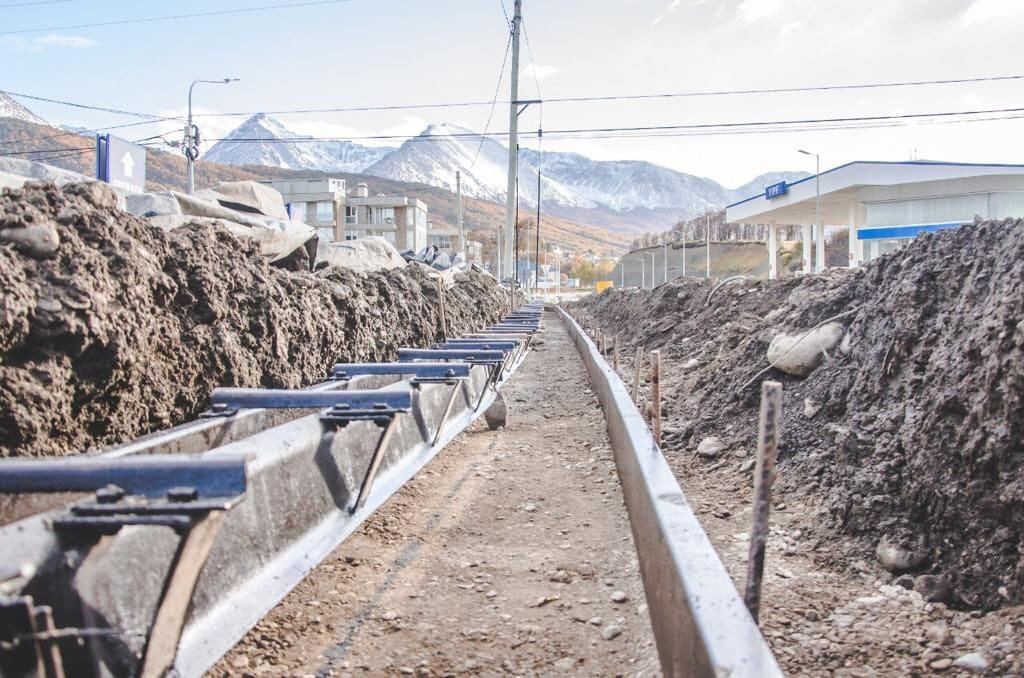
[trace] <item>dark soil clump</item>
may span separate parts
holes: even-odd
[[[784,382],[785,396],[781,480],[790,489],[819,495],[828,523],[860,539],[853,557],[872,557],[880,538],[904,548],[922,561],[911,572],[943,575],[951,579],[955,604],[989,609],[1024,601],[1024,221],[981,223],[918,238],[908,247],[856,271],[839,270],[820,275],[774,281],[747,281],[723,287],[706,303],[715,281],[674,282],[651,291],[614,291],[588,298],[571,308],[578,317],[647,348],[661,348],[671,363],[662,379],[668,410],[665,453],[693,452],[705,437],[718,436],[727,453],[755,450],[759,381],[770,378]],[[824,358],[824,364],[802,380],[773,368],[756,378],[767,365],[766,348],[776,333],[805,331],[836,315],[847,330],[842,344]]]
[[[218,385],[296,388],[323,380],[333,361],[391,360],[400,346],[425,346],[440,339],[440,315],[435,281],[414,268],[362,275],[335,268],[312,274],[285,271],[268,265],[252,242],[197,224],[166,233],[117,209],[114,195],[102,184],[74,185],[60,189],[52,185],[30,184],[21,190],[0,191],[0,456],[66,455],[118,443],[192,418],[206,407],[211,390]],[[450,333],[465,333],[499,318],[508,297],[486,276],[472,272],[458,275],[455,287],[446,292],[447,323]]]

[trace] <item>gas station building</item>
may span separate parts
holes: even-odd
[[[765,224],[769,226],[769,276],[778,277],[778,227],[783,226],[802,226],[804,271],[809,271],[813,230],[817,262],[824,262],[824,226],[849,228],[849,266],[853,267],[904,246],[919,233],[959,227],[976,219],[1024,218],[1024,165],[985,164],[921,161],[895,162],[855,161],[788,184],[782,183],[767,187],[764,192],[728,206],[726,216],[727,223]]]

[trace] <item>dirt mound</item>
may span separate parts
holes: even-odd
[[[1024,247],[1024,222],[980,223],[919,238],[907,248],[873,262],[864,269],[775,281],[747,281],[722,287],[707,301],[716,283],[696,280],[666,285],[652,291],[613,291],[581,301],[572,312],[647,348],[663,348],[671,366],[663,379],[669,416],[665,446],[667,453],[692,452],[705,437],[718,436],[727,452],[755,449],[759,382],[766,378],[784,382],[785,392],[781,478],[790,487],[818,495],[832,524],[859,538],[859,558],[872,554],[881,539],[906,549],[921,563],[909,569],[950,577],[957,604],[988,608],[1024,601]],[[844,342],[807,378],[801,379],[767,367],[766,348],[778,332],[803,332],[832,318],[846,327]]]
[[[290,272],[271,267],[259,256],[257,244],[197,224],[166,233],[116,209],[113,194],[102,184],[81,184],[59,189],[52,185],[31,184],[20,190],[0,192],[0,399],[0,456],[65,454],[105,446],[187,420],[205,408],[211,388],[221,385],[297,388],[323,379],[332,361],[390,360],[400,346],[423,346],[439,339],[439,313],[435,281],[412,269],[358,275],[339,268],[312,274]],[[500,317],[503,305],[500,289],[481,274],[458,275],[456,287],[446,293],[449,332],[466,332]]]

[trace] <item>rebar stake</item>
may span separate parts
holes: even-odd
[[[752,524],[747,569],[747,579],[744,598],[747,607],[756,622],[759,614],[761,587],[764,567],[766,544],[769,534],[769,518],[772,485],[775,479],[782,401],[782,384],[772,381],[764,381],[762,385],[762,393],[759,423],[758,454],[755,470],[755,480]]]

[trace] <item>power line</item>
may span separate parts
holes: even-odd
[[[31,159],[34,162],[45,162],[58,159],[73,157],[78,157],[94,151],[95,149],[91,148],[89,149],[77,150],[45,157],[39,157]]]
[[[533,69],[533,75],[537,92],[537,98],[543,100],[539,79],[537,72],[538,64],[534,57],[531,44],[529,38],[525,17],[522,21],[523,32],[528,52]]]
[[[161,120],[147,120],[143,121],[106,126],[98,128],[75,131],[68,131],[63,133],[51,135],[31,137],[27,137],[19,139],[5,140],[0,141],[0,146],[5,145],[30,142],[53,139],[71,136],[91,134],[115,129],[156,124],[160,124],[166,121]]]
[[[152,120],[177,121],[183,121],[182,117],[171,117],[123,110],[84,104],[63,100],[44,97],[6,90],[0,90],[0,93],[19,98],[23,98],[48,103],[83,109],[136,117],[146,118]]]
[[[947,85],[1020,80],[1024,78],[1024,73],[1019,75],[989,76],[955,79],[907,81],[813,86],[754,89],[714,90],[625,95],[567,97],[547,99],[547,103],[596,102],[603,101],[659,99],[666,98],[701,97],[739,95],[805,93],[809,92],[855,90]]]
[[[547,130],[543,136],[567,138],[588,134],[602,134],[663,133],[694,131],[722,131],[752,129],[785,126],[798,126],[823,125],[845,123],[875,123],[887,121],[901,121],[986,115],[1024,113],[1024,108],[1002,108],[962,111],[949,111],[907,114],[798,119],[715,123],[697,123],[673,125],[585,128]],[[400,139],[412,141],[428,140],[436,138],[453,138],[504,137],[508,132],[484,133],[467,132],[446,134],[423,134],[410,138],[400,135],[374,135],[343,137],[297,137],[272,139],[258,138],[219,138],[210,141],[229,141],[241,143],[308,143],[326,141],[378,141]],[[533,132],[524,132],[524,136],[539,135]],[[852,124],[848,128],[858,127]]]
[[[496,87],[489,114],[474,157],[469,169],[471,171],[475,167],[491,124],[502,85],[512,41],[512,34],[510,30],[501,67],[499,73]],[[502,6],[504,10],[504,4],[502,1]]]
[[[0,4],[0,9],[25,7],[29,7],[41,5],[58,4],[71,2],[73,0],[38,0],[34,2],[19,2],[3,4]]]
[[[9,35],[37,33],[53,31],[106,27],[110,26],[149,23],[196,18],[250,13],[280,9],[288,9],[300,7],[340,4],[351,0],[310,0],[305,2],[269,5],[223,10],[131,19],[116,20],[84,24],[43,27],[4,31],[0,31],[0,36]]]
[[[743,95],[798,93],[933,86],[1024,80],[1024,74],[954,79],[905,81],[758,89],[717,90],[626,95],[605,95],[547,98],[544,103],[570,103],[636,100]],[[339,107],[210,113],[195,114],[194,117],[234,117],[249,116],[259,113],[270,115],[365,112],[456,108],[461,107],[488,106],[495,104],[509,105],[510,101],[472,100],[471,101],[412,104],[376,105],[349,107]]]
[[[79,147],[77,148],[56,148],[42,149],[27,151],[20,151],[0,153],[1,157],[20,156],[38,154],[52,153],[56,152],[92,150],[92,147]]]

